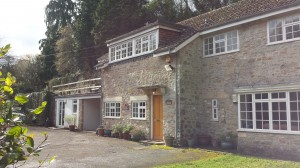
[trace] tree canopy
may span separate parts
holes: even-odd
[[[96,59],[107,52],[106,41],[135,29],[141,27],[147,23],[160,19],[176,22],[225,6],[239,0],[149,0],[73,0],[50,0],[45,10],[45,21],[47,28],[45,39],[40,40],[40,47],[42,51],[43,69],[40,73],[42,80],[46,82],[55,77],[61,77],[71,73],[79,72],[83,73],[94,69],[96,63]],[[71,64],[65,64],[66,60],[70,60]],[[68,30],[68,34],[61,33]]]

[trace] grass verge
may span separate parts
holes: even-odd
[[[233,154],[216,153],[212,152],[208,152],[208,154],[206,155],[202,155],[202,156],[199,160],[195,161],[181,163],[161,166],[157,167],[159,168],[194,168],[198,167],[205,168],[300,168],[300,163],[296,162],[287,161],[275,160],[258,158],[245,156],[241,156]]]

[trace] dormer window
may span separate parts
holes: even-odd
[[[121,60],[127,59],[129,58],[143,55],[148,54],[157,49],[158,45],[158,30],[154,30],[149,33],[137,36],[130,39],[129,40],[127,39],[118,43],[111,45],[111,46],[109,50],[109,54],[110,58],[109,57],[110,62],[115,62]]]

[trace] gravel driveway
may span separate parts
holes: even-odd
[[[31,157],[23,167],[38,167],[38,160],[42,160],[49,155],[50,156],[57,156],[56,161],[49,166],[46,163],[45,167],[58,168],[97,168],[114,167],[118,168],[127,167],[151,167],[164,164],[187,161],[199,159],[201,155],[199,152],[195,152],[191,150],[179,149],[173,148],[169,150],[145,146],[135,142],[120,139],[96,136],[95,133],[89,132],[71,132],[67,130],[57,129],[51,129],[40,127],[29,127],[29,132],[35,134],[35,138],[36,144],[42,140],[41,132],[47,132],[49,136],[47,142],[50,143],[42,152],[40,158]]]

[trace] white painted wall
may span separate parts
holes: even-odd
[[[83,117],[83,130],[93,131],[97,130],[96,129],[100,124],[100,99],[98,98],[94,98],[96,99],[87,99],[83,100],[84,107],[83,111],[84,116]]]
[[[78,111],[77,109],[77,114],[74,114],[73,111],[73,100],[77,100],[75,99],[60,99],[56,101],[56,116],[58,116],[59,110],[59,103],[60,101],[64,101],[65,103],[65,116],[68,115],[75,115],[75,125],[78,126]],[[68,127],[69,126],[67,122],[64,122],[64,127]],[[58,123],[58,119],[55,120],[57,120],[56,124],[58,124],[55,126],[59,126]],[[79,102],[79,100],[76,101]],[[78,104],[77,106],[79,106]]]

